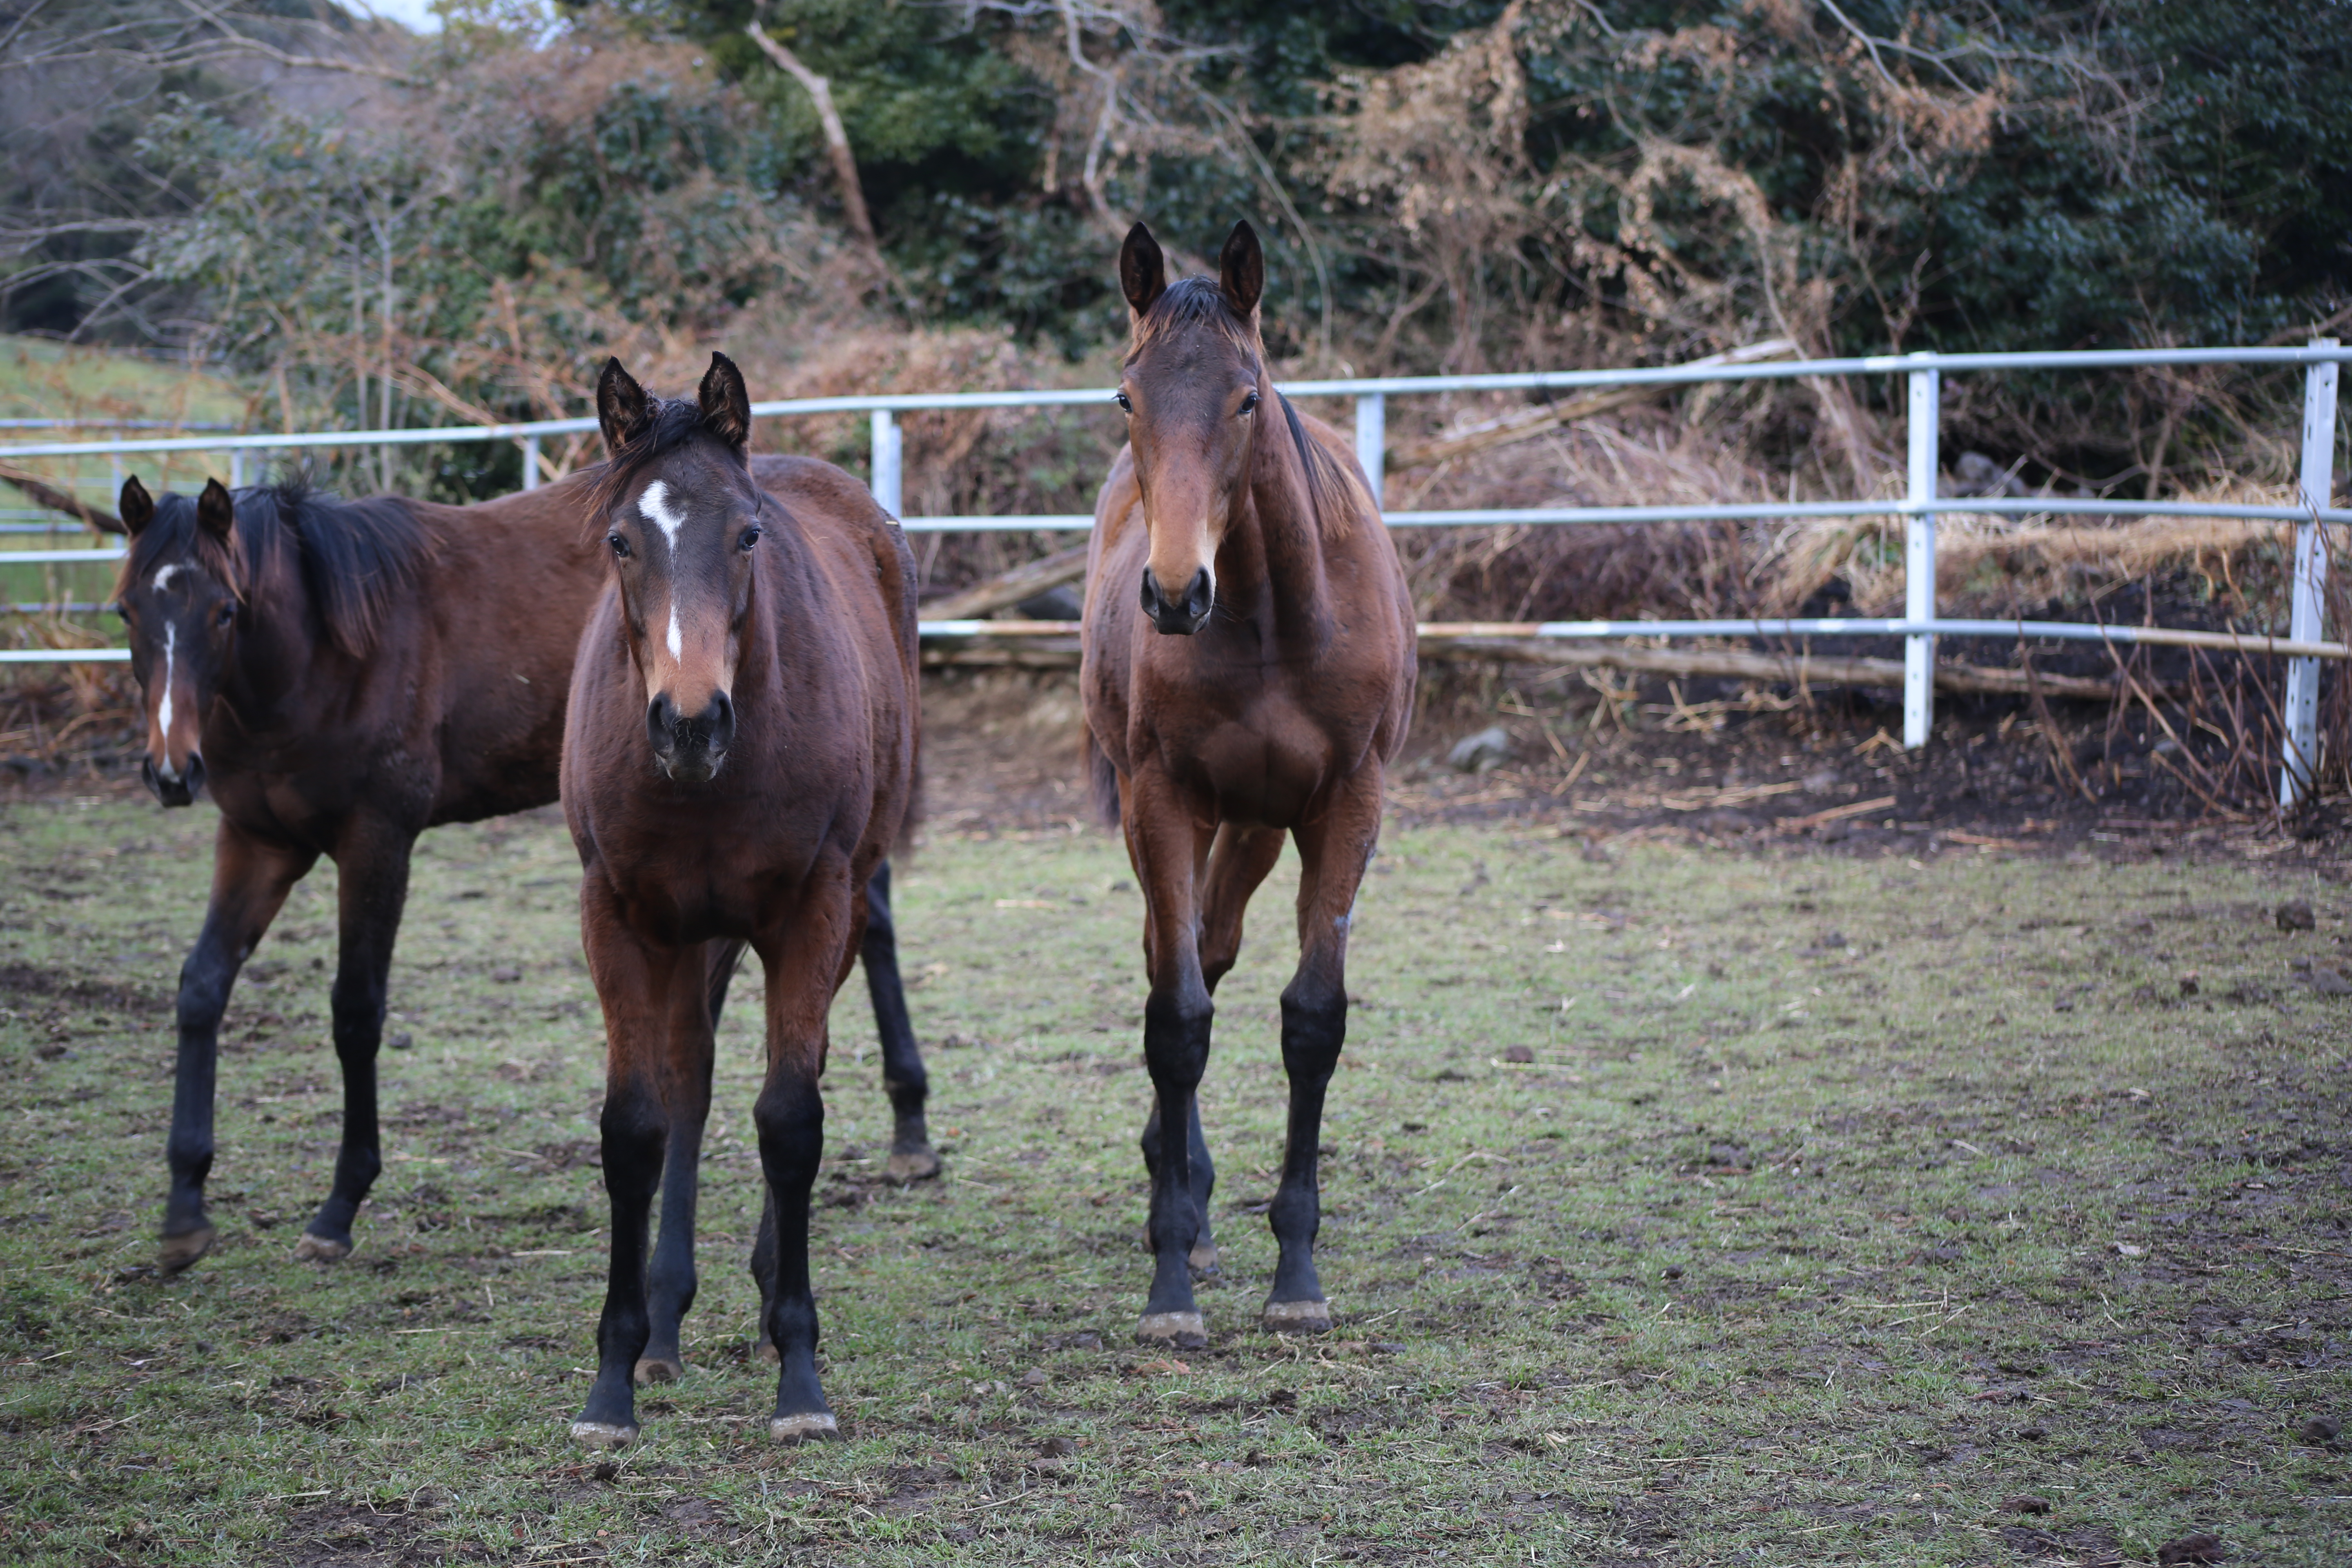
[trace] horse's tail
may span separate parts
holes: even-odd
[[[1098,821],[1107,828],[1119,826],[1120,815],[1117,771],[1100,747],[1092,731],[1088,728],[1083,742],[1083,754],[1092,805]]]

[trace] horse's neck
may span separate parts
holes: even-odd
[[[257,737],[306,725],[307,716],[296,710],[296,699],[319,664],[324,647],[310,633],[311,609],[308,587],[299,569],[281,567],[265,573],[248,590],[247,628],[237,637],[234,673],[221,693],[247,732]]]
[[[1278,405],[1269,396],[1265,405],[1273,415],[1254,453],[1246,501],[1234,521],[1247,549],[1238,554],[1244,581],[1230,584],[1239,594],[1262,595],[1279,635],[1287,639],[1320,640],[1328,631],[1328,584],[1322,536],[1314,514],[1309,479]]]

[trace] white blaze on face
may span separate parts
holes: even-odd
[[[171,578],[184,567],[179,563],[171,563],[159,568],[152,581],[152,587],[158,593],[167,590]]]
[[[668,503],[669,493],[666,481],[656,480],[646,487],[640,499],[639,509],[644,516],[660,529],[674,554],[678,531],[686,521],[683,511],[673,510]]]
[[[670,606],[667,634],[667,647],[674,662],[682,658],[682,645],[681,629],[674,600]]]
[[[159,716],[159,725],[164,749],[164,761],[158,766],[158,772],[168,781],[176,781],[177,774],[170,761],[170,740],[173,713],[173,688],[174,683],[176,626],[166,622],[166,663]],[[158,575],[160,587],[162,578],[173,568],[166,567]]]

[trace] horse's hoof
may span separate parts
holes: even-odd
[[[1212,1275],[1219,1271],[1219,1252],[1213,1242],[1195,1243],[1188,1257],[1189,1268],[1196,1275]]]
[[[638,1360],[634,1367],[634,1382],[640,1386],[674,1383],[682,1379],[684,1373],[682,1359],[677,1356],[648,1355]]]
[[[773,1416],[769,1424],[769,1435],[775,1442],[787,1445],[835,1440],[841,1436],[835,1416],[829,1413]]]
[[[885,1170],[886,1178],[893,1183],[903,1185],[934,1178],[940,1175],[942,1168],[940,1158],[930,1146],[925,1144],[908,1149],[895,1149],[887,1160]]]
[[[1278,1332],[1318,1334],[1329,1331],[1333,1325],[1328,1300],[1312,1300],[1281,1302],[1268,1301],[1263,1310],[1263,1323],[1267,1331]]]
[[[778,1365],[781,1362],[781,1357],[772,1341],[763,1336],[755,1340],[751,1352],[752,1361],[768,1365]]]
[[[293,1258],[299,1261],[337,1262],[348,1257],[353,1248],[351,1243],[324,1237],[306,1231],[299,1240],[293,1251]]]
[[[1205,1348],[1207,1342],[1202,1316],[1198,1310],[1145,1314],[1140,1321],[1136,1336],[1139,1342],[1187,1350]]]
[[[639,1428],[635,1423],[625,1426],[583,1419],[573,1421],[569,1433],[574,1441],[592,1447],[618,1448],[635,1442],[639,1435]]]
[[[161,1238],[159,1267],[165,1275],[177,1274],[194,1264],[209,1252],[215,1241],[216,1232],[210,1224],[180,1235],[166,1235]]]

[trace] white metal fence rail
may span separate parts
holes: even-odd
[[[2287,734],[2280,798],[2294,805],[2315,770],[2320,658],[2345,657],[2343,647],[2324,642],[2325,523],[2352,524],[2352,510],[2331,508],[2339,367],[2352,353],[2330,338],[2305,346],[1910,355],[1581,371],[1288,382],[1279,385],[1292,398],[1352,398],[1355,447],[1377,501],[1382,500],[1387,398],[1457,392],[1546,392],[1801,377],[1900,374],[1906,378],[1907,474],[1903,498],[1783,504],[1383,510],[1389,526],[1583,525],[1900,516],[1906,520],[1905,616],[1899,620],[1859,617],[1795,620],[1557,622],[1518,628],[1533,637],[1903,636],[1906,643],[1905,746],[1923,746],[1932,731],[1934,649],[1938,637],[2137,641],[2136,628],[2065,623],[1948,620],[1936,615],[1936,524],[1938,514],[2194,516],[2297,522],[2289,637],[2233,639],[2236,646],[2288,657]],[[2042,498],[1938,498],[1940,396],[1943,375],[2032,370],[2092,371],[2192,365],[2301,366],[2306,371],[2297,504],[2275,506]],[[542,481],[544,439],[594,431],[593,417],[478,426],[31,443],[0,447],[0,461],[142,453],[229,451],[232,487],[245,483],[247,452],[507,440],[521,445],[525,489]],[[753,403],[755,419],[866,412],[870,417],[870,485],[878,501],[896,516],[903,503],[901,414],[918,411],[1105,405],[1109,388],[838,396]],[[1093,525],[1088,514],[908,517],[908,531],[1085,531]],[[119,560],[118,550],[0,551],[0,564]],[[0,663],[123,659],[125,650],[0,650]],[[988,637],[995,623],[924,623],[925,636]]]

